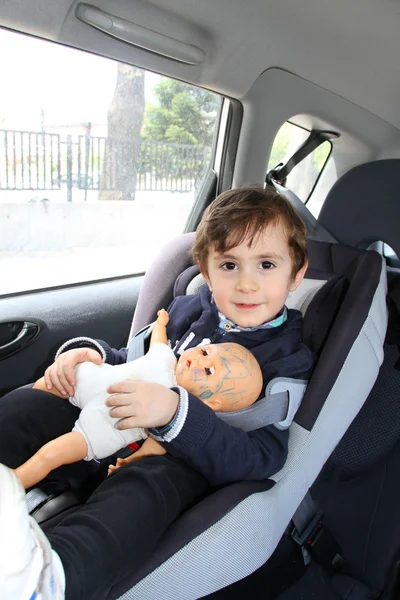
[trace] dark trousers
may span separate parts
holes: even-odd
[[[53,548],[61,558],[66,576],[66,598],[72,600],[100,600],[106,597],[111,587],[128,574],[134,572],[148,559],[166,528],[188,507],[205,494],[209,486],[201,475],[179,459],[168,455],[146,458],[127,465],[103,481],[95,490],[84,505],[64,518],[58,525],[45,530]],[[67,401],[38,390],[19,388],[0,399],[0,461],[10,467],[16,468],[48,441],[71,430],[77,417],[78,410]],[[83,462],[67,468],[85,469],[89,466]]]

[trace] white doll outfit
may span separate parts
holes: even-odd
[[[104,404],[109,395],[106,390],[112,384],[129,379],[147,381],[161,384],[167,387],[176,386],[175,369],[177,360],[171,348],[167,344],[153,343],[146,355],[130,362],[114,366],[104,363],[99,365],[89,362],[85,362],[76,366],[75,371],[76,378],[75,395],[68,400],[82,410],[72,431],[79,431],[84,437],[88,447],[88,454],[84,460],[101,459],[109,456],[132,443],[147,438],[145,430],[137,427],[121,431],[114,428],[119,419],[111,417],[109,413],[110,408]]]

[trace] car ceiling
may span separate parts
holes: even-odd
[[[90,3],[109,13],[199,47],[205,51],[205,61],[200,65],[185,65],[150,53],[121,42],[78,21],[75,16],[76,3],[69,0],[20,0],[16,1],[0,0],[0,23],[5,26],[97,52],[197,84],[239,99],[244,97],[259,75],[270,67],[280,67],[337,94],[373,113],[396,127],[400,126],[400,115],[397,108],[400,91],[399,67],[400,43],[400,6],[395,1],[349,0],[282,0],[278,2],[261,0],[155,0],[148,2],[137,0],[96,0]]]

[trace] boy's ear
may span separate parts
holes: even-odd
[[[290,292],[291,292],[295,291],[303,279],[305,274],[308,267],[308,260],[303,267],[298,271],[295,277],[290,286]]]
[[[207,273],[203,268],[199,266],[200,272],[203,276],[206,281],[207,284],[211,291],[211,283]]]

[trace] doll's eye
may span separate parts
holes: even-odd
[[[206,350],[202,349],[201,350],[201,351],[203,355],[204,356],[208,356],[208,352]]]
[[[207,376],[210,376],[214,374],[215,370],[212,366],[211,368],[205,368],[205,372]]]

